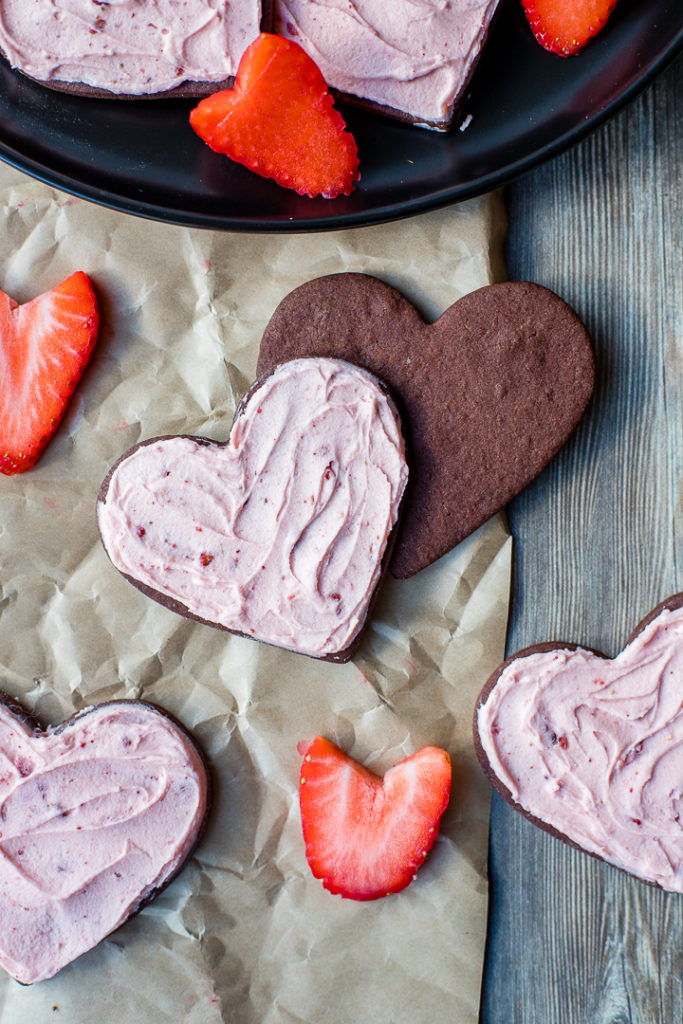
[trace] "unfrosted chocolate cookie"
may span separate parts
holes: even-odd
[[[263,335],[257,372],[266,373],[283,360],[310,355],[339,357],[363,366],[386,382],[399,401],[408,434],[411,472],[400,531],[389,568],[399,579],[411,576],[440,557],[518,494],[545,466],[571,434],[589,401],[594,381],[594,362],[589,338],[581,321],[565,302],[546,288],[526,282],[489,285],[461,298],[435,322],[427,325],[413,305],[399,292],[370,275],[346,273],[313,279],[287,295],[276,309]]]

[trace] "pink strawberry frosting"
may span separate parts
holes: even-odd
[[[98,521],[104,545],[115,566],[143,589],[173,600],[179,610],[227,629],[313,656],[332,656],[348,649],[362,627],[369,602],[380,578],[384,552],[396,519],[407,476],[403,439],[395,409],[375,378],[362,369],[334,359],[297,359],[282,365],[253,391],[235,419],[227,446],[187,437],[154,439],[130,451],[115,468],[98,506]]]
[[[463,92],[478,57],[499,0],[276,0],[276,31],[298,42],[317,63],[328,84],[341,92],[403,112],[419,122],[446,122],[450,119],[454,104]]]
[[[554,650],[515,659],[504,669],[477,714],[478,733],[491,768],[521,807],[590,852],[668,890],[683,892],[683,609],[664,610],[612,661],[585,650]]]
[[[200,756],[189,738],[160,711],[136,702],[112,702],[83,712],[60,729],[36,733],[4,706],[0,704],[0,965],[21,983],[34,983],[50,977],[114,930],[177,871],[195,842],[207,810],[207,778]]]
[[[41,81],[79,82],[116,93],[139,95],[166,91],[186,81],[219,82],[234,75],[243,52],[260,32],[261,0],[107,0],[0,0],[0,47],[13,66]]]

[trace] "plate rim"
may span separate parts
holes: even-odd
[[[271,217],[242,219],[234,217],[171,208],[152,202],[118,194],[53,170],[43,163],[26,156],[0,139],[0,160],[39,181],[77,198],[92,202],[107,209],[153,221],[182,227],[259,234],[265,233],[286,234],[333,231],[393,222],[480,196],[511,182],[525,173],[569,149],[603,124],[631,102],[683,52],[683,23],[667,46],[656,55],[646,69],[611,101],[589,115],[583,121],[517,160],[489,172],[469,182],[444,188],[423,196],[362,210],[319,216],[275,219]]]

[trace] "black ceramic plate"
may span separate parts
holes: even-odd
[[[389,121],[351,109],[343,111],[358,144],[363,178],[351,196],[329,201],[302,198],[210,151],[188,126],[189,100],[100,101],[50,91],[0,64],[0,158],[61,189],[129,213],[199,227],[256,231],[302,231],[361,225],[405,216],[488,191],[564,148],[603,121],[642,87],[683,47],[683,3],[679,0],[620,0],[605,30],[577,57],[564,59],[545,52],[532,38],[518,0],[501,0],[502,6],[461,115],[472,118],[466,130],[443,135]]]

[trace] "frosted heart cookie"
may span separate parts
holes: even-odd
[[[475,712],[474,740],[483,769],[502,796],[536,825],[576,847],[667,890],[683,893],[683,594],[678,594],[659,605],[636,629],[624,650],[612,660],[597,652],[570,645],[544,644],[526,649],[505,662],[484,687]]]
[[[315,61],[328,84],[347,101],[425,127],[444,130],[450,127],[456,110],[478,61],[498,4],[498,0],[419,0],[351,0],[341,3],[330,0],[275,0],[275,31],[299,43]]]
[[[285,364],[256,384],[239,406],[227,444],[186,436],[154,438],[133,448],[122,457],[103,482],[98,502],[98,522],[103,544],[114,565],[141,591],[177,612],[211,625],[316,657],[343,662],[352,656],[384,567],[407,476],[403,439],[397,412],[381,383],[366,371],[337,359],[300,359]]]
[[[257,36],[262,26],[261,0],[124,0],[113,3],[96,0],[0,0],[0,48],[12,67],[51,87],[87,95],[146,96],[162,94],[202,95],[231,84],[243,52]]]
[[[194,848],[206,817],[209,795],[209,780],[200,754],[191,738],[158,708],[136,701],[111,702],[85,710],[56,728],[44,731],[3,694],[0,706],[0,965],[17,980],[28,985],[51,977],[72,960],[93,947],[148,902],[172,879]]]
[[[289,293],[276,309],[262,337],[257,372],[268,373],[281,360],[307,356],[334,356],[361,365],[387,383],[398,400],[410,441],[411,473],[401,525],[390,567],[394,576],[405,579],[442,556],[520,492],[558,452],[576,426],[592,394],[595,367],[590,341],[581,320],[559,296],[536,284],[514,282],[487,286],[462,297],[430,325],[401,293],[368,274],[342,273],[314,279]]]

